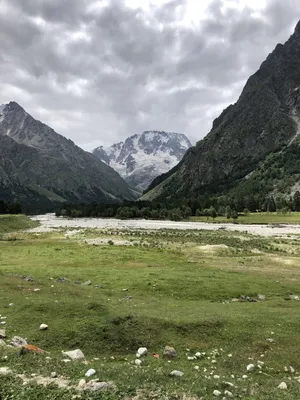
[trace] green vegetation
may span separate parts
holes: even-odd
[[[237,223],[242,224],[300,224],[300,212],[288,212],[284,210],[276,212],[265,212],[249,213],[246,209],[244,213],[239,214]],[[210,216],[193,216],[188,219],[189,221],[202,222],[208,222],[225,223],[232,222],[232,219],[229,219],[225,216],[218,216],[214,218]]]
[[[27,216],[19,214],[20,215],[13,215],[10,214],[6,215],[0,215],[0,235],[21,230],[23,230],[33,228],[39,225],[39,223],[35,221],[30,220]]]
[[[50,352],[46,354],[27,353],[20,356],[18,350],[0,346],[0,367],[8,367],[15,373],[1,378],[0,399],[71,399],[76,389],[57,389],[54,379],[49,387],[42,387],[32,383],[24,386],[16,374],[49,376],[53,371],[69,380],[71,385],[76,385],[89,368],[94,368],[100,381],[114,381],[117,392],[102,394],[82,394],[82,399],[187,399],[212,399],[214,390],[230,390],[236,398],[253,400],[294,399],[300,397],[300,386],[294,376],[298,376],[300,369],[298,353],[300,342],[299,301],[289,299],[291,295],[299,295],[299,264],[300,250],[297,239],[262,238],[234,232],[204,232],[163,230],[158,232],[91,230],[76,231],[35,234],[18,234],[15,241],[0,241],[0,314],[6,317],[7,340],[16,335],[27,338],[28,342]],[[64,363],[61,351],[80,348],[92,364]],[[141,367],[134,366],[135,354],[139,346],[147,346],[149,353]],[[169,362],[161,356],[165,345],[175,346],[179,357]],[[258,294],[264,294],[267,300],[256,302],[230,302],[242,295],[256,299]],[[113,243],[93,247],[84,241],[91,238],[107,238]],[[245,368],[251,363],[257,364],[258,359],[265,363],[261,371],[256,367],[255,371],[248,373]],[[179,378],[170,377],[169,373],[175,369],[183,371],[185,376]],[[207,353],[199,360],[187,360],[198,351]],[[276,388],[284,380],[289,390],[283,391]],[[133,246],[118,246],[119,239],[128,241]],[[38,330],[41,323],[50,325],[47,331]],[[297,373],[287,372],[283,369],[291,365]],[[89,280],[93,281],[89,287],[78,283]],[[228,380],[238,387],[234,388],[225,387]],[[152,353],[159,353],[160,359],[153,358]],[[33,281],[24,278],[31,276]],[[268,338],[275,339],[271,344]]]

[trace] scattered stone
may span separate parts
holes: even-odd
[[[265,301],[266,300],[266,296],[262,294],[258,294],[257,297],[258,300],[261,301]]]
[[[23,276],[21,277],[24,281],[31,282],[33,281],[33,278],[30,276]]]
[[[39,292],[41,289],[40,288],[36,288],[32,291],[37,292]]]
[[[50,376],[52,379],[58,378],[57,377],[57,373],[56,372],[52,372]]]
[[[89,280],[85,282],[81,285],[84,286],[89,286],[93,283]]]
[[[11,341],[10,344],[15,347],[24,347],[22,346],[27,345],[27,341],[21,337],[15,336],[14,336]]]
[[[142,361],[140,359],[136,359],[135,361],[135,365],[140,366],[142,365]]]
[[[11,368],[5,367],[1,367],[0,370],[0,375],[7,375],[11,373],[13,372],[9,369]]]
[[[257,364],[261,366],[265,365],[264,364],[264,362],[260,361],[258,361]]]
[[[67,363],[71,362],[71,360],[69,359],[63,359],[62,362]]]
[[[7,306],[11,307],[14,306],[14,303],[11,303]]]
[[[147,348],[143,347],[142,347],[138,349],[137,353],[141,356],[145,356],[148,352]]]
[[[64,277],[61,277],[56,280],[56,281],[60,283],[63,283],[68,281],[68,279]]]
[[[79,389],[83,389],[85,387],[86,383],[85,379],[81,379],[78,384],[77,388]]]
[[[247,375],[243,375],[242,377],[243,379],[247,379],[249,377]]]
[[[203,357],[202,356],[201,352],[197,352],[195,355],[195,357],[199,359]]]
[[[275,343],[275,339],[271,338],[267,338],[266,341],[270,343]]]
[[[114,384],[109,382],[103,382],[91,381],[87,383],[86,383],[83,389],[86,390],[92,391],[93,392],[100,391],[104,391],[115,390],[116,388]]]
[[[92,369],[90,369],[86,372],[85,376],[88,377],[92,376],[92,375],[96,374],[96,370]]]
[[[300,299],[300,297],[296,295],[291,295],[288,297],[292,300],[296,300],[299,301]]]
[[[281,382],[278,386],[278,389],[285,390],[287,389],[287,384],[285,382]]]
[[[6,330],[4,329],[0,329],[0,338],[2,339],[6,338]]]
[[[187,360],[191,361],[197,359],[197,357],[193,356],[189,356],[188,355]]]
[[[250,372],[254,370],[255,368],[254,364],[249,364],[247,367],[247,371]]]
[[[233,397],[233,396],[232,392],[231,392],[227,390],[225,390],[224,393],[225,396],[229,397]]]
[[[220,376],[218,375],[214,375],[213,378],[216,379],[220,379]]]
[[[214,396],[219,397],[222,393],[220,391],[216,390],[214,390],[213,393]]]
[[[2,346],[6,346],[6,344],[4,340],[2,339],[0,339],[0,348]]]
[[[62,352],[63,354],[64,355],[70,358],[71,360],[76,361],[80,361],[85,359],[85,357],[83,353],[80,349],[76,349],[76,350],[66,352]]]
[[[199,370],[199,366],[194,366],[194,369],[198,371]]]
[[[121,289],[123,290],[121,291],[125,292],[129,290],[128,288]]]
[[[73,283],[80,285],[82,284],[82,282],[78,280],[77,280]]]
[[[293,375],[295,373],[295,369],[291,366],[289,367],[290,369],[290,371]]]
[[[48,329],[48,325],[44,324],[41,324],[39,328],[41,331],[47,330]]]
[[[181,371],[177,370],[173,370],[170,374],[170,376],[174,376],[181,377],[185,374]]]
[[[177,356],[176,350],[173,347],[169,346],[165,346],[164,352],[163,355],[168,358],[176,358]]]

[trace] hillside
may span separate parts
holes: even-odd
[[[283,159],[289,158],[285,155],[291,152],[291,144],[296,153],[300,155],[297,137],[299,130],[300,100],[300,23],[298,23],[293,34],[284,45],[279,44],[263,63],[257,72],[249,78],[237,102],[225,109],[215,121],[209,134],[194,147],[189,150],[180,164],[168,173],[157,178],[152,184],[149,191],[142,199],[180,199],[188,197],[203,195],[219,195],[246,184],[247,181],[251,182],[258,173],[257,168],[263,168],[263,163],[268,162],[267,156],[272,157],[272,153],[281,152]],[[274,179],[268,187],[268,193],[278,192],[282,189],[277,187],[278,179]],[[283,169],[283,181],[290,177],[291,169]],[[295,185],[298,180],[295,176],[291,185]],[[263,179],[259,183],[266,189]],[[285,187],[283,191],[287,192],[291,189]]]
[[[168,171],[178,164],[188,149],[192,146],[189,140],[185,135],[171,132],[155,131],[146,131],[141,134],[128,137],[124,142],[117,143],[109,147],[105,148],[101,146],[92,151],[99,159],[112,167],[124,178],[127,183],[141,191],[145,190],[156,177]]]
[[[120,201],[124,199],[134,200],[135,195],[122,178],[111,168],[91,154],[81,149],[71,141],[58,134],[51,128],[30,116],[27,112],[14,101],[1,107],[0,112],[0,188],[1,198],[6,201],[17,200],[25,204],[43,205],[47,206],[55,202],[69,201],[74,202],[101,202]]]

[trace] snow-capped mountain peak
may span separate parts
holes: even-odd
[[[167,172],[176,165],[180,161],[187,150],[192,146],[188,138],[183,134],[171,132],[157,131],[146,131],[141,134],[136,134],[129,137],[123,142],[118,143],[106,148],[102,146],[96,148],[93,152],[97,157],[115,169],[129,184],[142,190],[146,189],[153,180],[155,178],[161,174]]]

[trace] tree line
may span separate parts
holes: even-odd
[[[22,207],[20,203],[16,202],[6,202],[2,200],[0,200],[0,214],[18,214],[22,213]]]
[[[204,216],[214,218],[218,216],[224,216],[230,219],[236,220],[239,213],[258,212],[272,212],[279,211],[283,213],[294,211],[300,211],[300,192],[298,191],[293,195],[288,198],[281,196],[274,197],[272,196],[266,198],[260,195],[238,196],[224,196],[214,197],[200,196],[178,201],[173,200],[168,202],[156,201],[150,202],[146,201],[126,202],[122,204],[64,204],[57,208],[56,212],[56,216],[74,217],[78,218],[85,217],[115,218],[126,219],[142,218],[149,219],[172,220],[177,221],[193,216]]]

